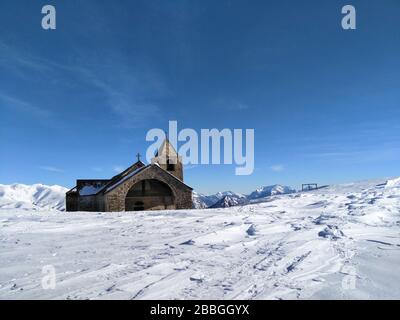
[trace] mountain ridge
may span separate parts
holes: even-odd
[[[13,209],[42,210],[54,210],[65,211],[65,194],[68,190],[67,188],[57,185],[50,186],[42,184],[35,184],[29,185],[14,183],[16,184],[6,185],[0,184],[0,209]]]
[[[65,193],[70,189],[57,185],[46,185],[38,183],[30,185],[15,183],[10,185],[6,185],[0,184],[0,209],[11,209],[15,208],[31,210],[47,210],[52,209],[54,210],[65,211]],[[279,185],[263,186],[257,189],[248,195],[243,194],[230,191],[218,192],[211,195],[206,195],[193,191],[193,209],[220,208],[246,204],[253,200],[258,200],[273,195],[291,193],[296,191],[290,187]]]
[[[259,200],[271,196],[283,194],[295,193],[296,190],[288,186],[277,184],[268,186],[264,186],[259,188],[247,195],[230,191],[220,192],[208,196],[194,191],[193,194],[193,206],[195,209],[214,208],[220,208],[232,206],[237,205],[243,205],[249,203],[253,200]]]

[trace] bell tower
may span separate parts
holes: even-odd
[[[183,172],[182,159],[168,139],[167,137],[160,147],[155,156],[152,160],[152,163],[157,164],[163,169],[170,173],[183,182]]]

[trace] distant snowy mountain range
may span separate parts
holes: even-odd
[[[34,210],[65,210],[65,194],[69,189],[56,185],[52,186],[48,186],[40,184],[28,185],[21,184],[3,185],[0,184],[0,209],[12,209],[16,208]]]
[[[69,189],[57,185],[49,186],[41,184],[27,185],[22,184],[0,185],[0,209],[12,209],[16,208],[20,209],[39,210],[56,210],[65,211],[65,194]],[[212,208],[223,208],[247,204],[260,202],[264,199],[271,196],[277,195],[294,193],[296,190],[287,186],[277,185],[272,185],[259,188],[248,195],[237,193],[231,191],[221,192],[211,195],[204,195],[193,191],[193,207],[197,209]],[[400,186],[400,178],[387,181],[387,187],[396,187]]]
[[[21,184],[3,185],[0,184],[0,209],[11,209],[16,208],[34,210],[56,210],[65,211],[65,194],[69,189],[57,185],[49,186],[40,184],[28,185]],[[267,197],[275,195],[291,193],[296,191],[288,186],[274,185],[260,188],[248,195],[237,193],[231,191],[221,192],[207,196],[193,191],[193,207],[197,209],[212,208],[223,208],[246,204],[252,202],[256,202]]]
[[[297,191],[291,187],[275,184],[277,185],[266,186],[262,187],[247,195],[242,194],[229,191],[223,192],[219,192],[213,195],[207,196],[193,191],[193,202],[194,208],[198,209],[209,208],[223,208],[246,204],[259,201],[264,198],[276,195],[293,193]]]

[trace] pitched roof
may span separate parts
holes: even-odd
[[[193,190],[193,188],[192,188],[186,184],[181,180],[179,179],[175,176],[166,170],[165,170],[162,168],[156,163],[155,164],[151,164],[151,166],[155,166],[157,167],[164,172],[168,174],[183,185],[191,190]]]
[[[116,175],[110,179],[109,183],[108,183],[98,192],[104,192],[102,193],[108,192],[105,190],[108,190],[110,186],[114,185],[115,184],[122,179],[124,179],[127,175],[131,176],[132,173],[137,171],[139,168],[143,168],[147,166],[142,162],[140,160],[138,161],[126,169],[122,172]]]
[[[120,177],[121,178],[110,183],[103,189],[103,193],[106,193],[110,191],[128,179],[134,176],[145,169],[151,165],[147,165],[147,166],[137,168],[137,169],[128,174],[124,176]]]
[[[127,180],[140,173],[150,168],[157,168],[165,173],[169,175],[181,184],[187,188],[191,190],[194,190],[189,186],[187,185],[179,179],[167,171],[163,169],[157,164],[149,164],[149,165],[142,167],[141,167],[118,180],[114,181],[114,183],[110,183],[107,187],[103,189],[103,193],[107,193],[115,188]]]
[[[74,187],[68,191],[67,190],[66,194],[70,194],[77,193],[77,187],[76,186]]]
[[[93,188],[84,190],[82,195],[79,191],[80,196],[96,195],[100,193],[100,192],[104,192],[109,186],[114,184],[119,181],[132,172],[139,168],[145,167],[145,164],[139,160],[129,167],[120,173],[108,180],[77,180],[79,185],[79,181],[102,181],[106,182],[105,184],[98,188]],[[71,194],[77,192],[78,190],[78,186],[75,186],[75,187],[68,191],[67,194]]]
[[[89,193],[85,191],[83,195],[96,195],[100,193],[104,194],[110,191],[128,179],[148,168],[156,166],[157,167],[164,172],[168,174],[184,186],[192,190],[194,190],[182,181],[169,172],[163,169],[156,163],[146,165],[139,160],[138,161],[120,173],[111,178],[109,181],[99,188],[95,190],[91,188]],[[156,153],[156,157],[164,155],[170,156],[171,154],[178,156],[178,153],[168,139],[166,138]],[[77,187],[74,188],[66,193],[72,193],[77,192]]]
[[[141,161],[139,160],[129,167],[120,173],[111,178],[110,182],[117,180],[121,178],[130,172],[135,170],[139,167],[143,167],[146,165]]]

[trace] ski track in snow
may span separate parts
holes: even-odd
[[[397,269],[400,262],[400,189],[395,179],[386,184],[384,180],[333,186],[321,190],[271,197],[262,203],[222,209],[167,211],[132,213],[69,213],[53,211],[38,212],[14,209],[0,209],[0,299],[337,299],[400,298],[400,274]],[[56,289],[44,290],[41,285],[42,267],[53,264],[56,271]],[[342,282],[352,275],[355,280],[355,288],[347,288]]]

